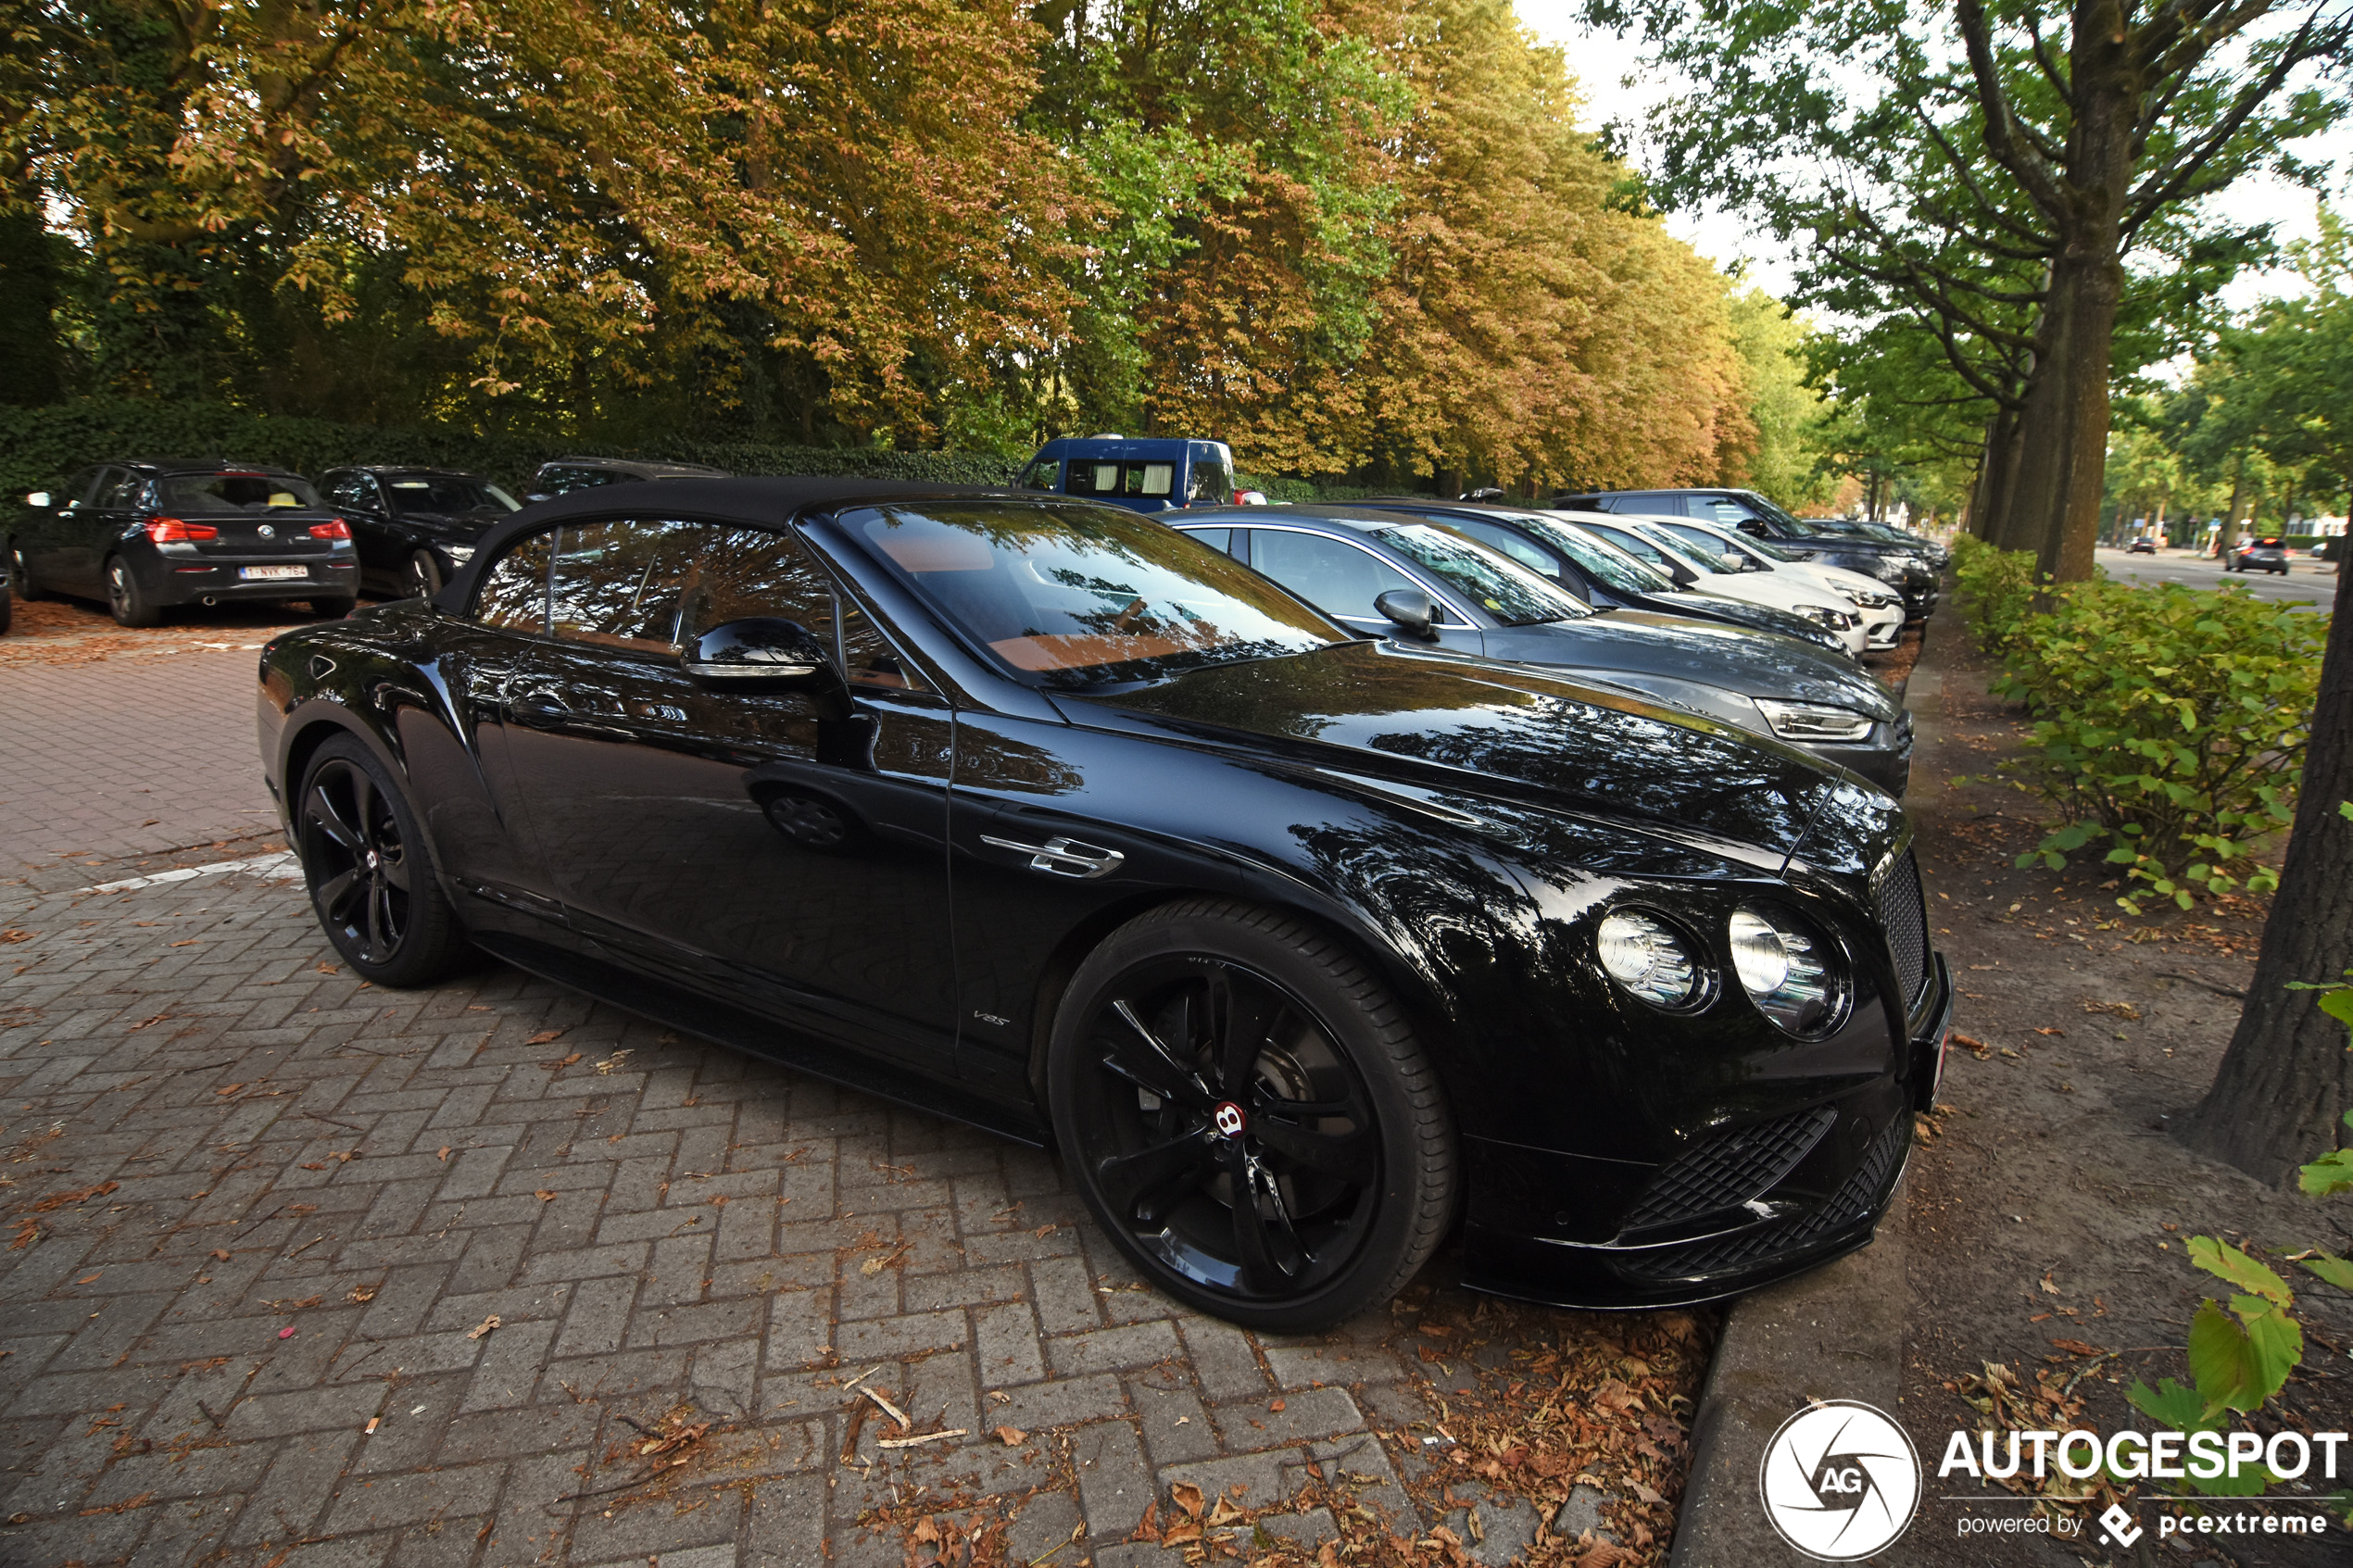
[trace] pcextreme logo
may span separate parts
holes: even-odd
[[[1818,1561],[1838,1562],[1860,1560],[1881,1550],[1905,1533],[1920,1501],[1922,1472],[1917,1450],[1904,1429],[1883,1411],[1859,1401],[1835,1400],[1815,1404],[1786,1420],[1768,1443],[1760,1468],[1760,1495],[1769,1522],[1793,1549]]]

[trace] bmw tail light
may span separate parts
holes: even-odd
[[[309,536],[316,539],[340,541],[348,540],[353,536],[346,520],[338,518],[328,522],[312,525],[308,530]]]
[[[158,544],[213,541],[219,538],[219,530],[212,525],[188,522],[176,518],[159,517],[145,522],[145,529],[152,542]]]

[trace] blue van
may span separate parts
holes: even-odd
[[[1040,447],[1016,483],[1019,488],[1085,495],[1148,512],[1195,506],[1230,506],[1236,503],[1231,450],[1223,443],[1178,438],[1126,438],[1114,433],[1056,439]]]

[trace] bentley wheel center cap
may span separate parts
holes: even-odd
[[[1228,1139],[1239,1136],[1247,1126],[1247,1118],[1241,1108],[1234,1102],[1227,1101],[1217,1104],[1213,1114],[1213,1124],[1219,1135]]]

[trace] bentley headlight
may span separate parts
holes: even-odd
[[[1663,921],[1638,910],[1618,909],[1601,922],[1596,934],[1597,953],[1604,969],[1620,985],[1644,1002],[1667,1010],[1685,1010],[1703,998],[1706,989],[1705,972],[1689,941]]]
[[[1804,1039],[1825,1035],[1843,1020],[1848,994],[1834,948],[1817,931],[1786,913],[1743,905],[1730,917],[1729,933],[1734,970],[1743,986],[1762,1013],[1785,1032]]]
[[[1779,701],[1761,697],[1755,699],[1777,738],[1793,742],[1857,742],[1869,737],[1877,722],[1871,716],[1847,709],[1821,704]]]

